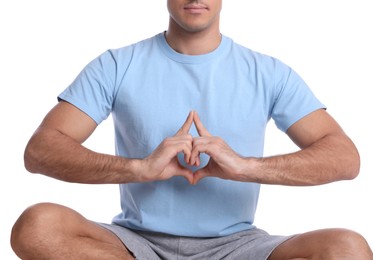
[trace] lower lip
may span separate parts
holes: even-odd
[[[193,14],[199,14],[204,13],[208,10],[204,8],[186,8],[185,10],[190,13]]]

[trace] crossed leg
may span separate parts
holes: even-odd
[[[25,210],[13,227],[11,238],[11,244],[14,251],[21,259],[101,259],[121,259],[125,260],[130,259],[134,259],[127,249],[117,237],[109,231],[93,222],[86,219],[78,213],[66,207],[54,204],[46,203],[41,203],[33,206]]]
[[[279,246],[274,250],[268,260],[297,259],[315,259],[320,260],[324,259],[329,260],[373,260],[373,254],[366,240],[359,234],[353,231],[342,229],[323,229],[300,234],[290,239]]]
[[[12,248],[19,257],[24,260],[33,259],[43,260],[44,259],[99,259],[104,260],[109,259],[122,260],[134,259],[132,255],[117,237],[109,231],[93,222],[86,219],[78,213],[66,207],[54,204],[46,203],[42,203],[33,206],[25,210],[15,224],[12,231],[11,240]],[[325,229],[297,235],[282,244],[275,249],[268,260],[299,259],[324,259],[331,260],[335,259],[362,260],[373,260],[373,256],[372,251],[364,238],[360,235],[352,231],[341,229]]]

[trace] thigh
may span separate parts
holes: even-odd
[[[170,259],[175,259],[174,251],[177,251],[178,242],[178,238],[174,236],[160,233],[134,230],[121,226],[113,224],[98,223],[99,225],[108,230],[117,236],[126,246],[133,256],[137,259],[151,260]]]

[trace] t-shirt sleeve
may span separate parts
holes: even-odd
[[[311,90],[301,77],[291,68],[279,61],[277,61],[275,71],[275,82],[276,96],[271,115],[277,127],[282,131],[286,132],[290,126],[305,116],[318,109],[326,109],[326,107],[319,101]]]
[[[72,104],[92,118],[97,124],[99,124],[106,119],[109,115],[111,113],[117,90],[118,82],[123,76],[124,71],[128,64],[128,59],[124,59],[118,63],[118,54],[116,51],[108,50],[90,62],[79,74],[69,87],[64,90],[58,97],[58,101],[63,100]],[[127,60],[127,64],[120,64]]]

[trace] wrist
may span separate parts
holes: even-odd
[[[253,157],[242,157],[242,159],[243,163],[238,164],[236,175],[240,177],[239,178],[240,181],[249,182],[254,182],[259,183],[260,181],[259,175],[258,175],[261,163],[261,160],[257,158]]]
[[[122,160],[122,166],[120,172],[121,179],[121,183],[135,183],[142,182],[144,181],[142,177],[142,160],[140,159],[135,159],[121,158]]]

